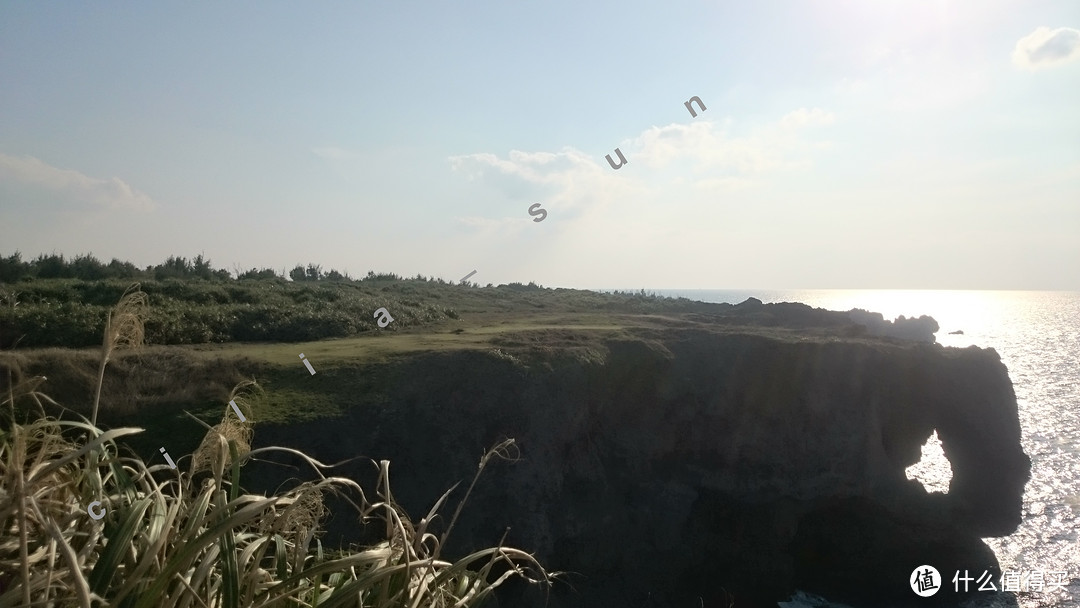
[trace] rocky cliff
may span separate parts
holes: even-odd
[[[888,337],[852,322],[847,313],[827,313],[799,305],[764,305],[751,301],[720,314],[661,319],[615,338],[573,329],[546,332],[540,348],[529,332],[502,337],[497,350],[414,355],[340,373],[369,375],[391,388],[379,404],[357,397],[346,418],[286,426],[258,425],[255,443],[298,446],[326,463],[361,456],[391,460],[396,500],[418,517],[454,482],[471,479],[483,450],[504,436],[517,439],[521,459],[486,469],[451,539],[451,552],[495,544],[509,527],[506,543],[532,551],[547,567],[571,573],[546,599],[529,590],[509,589],[501,605],[600,606],[729,606],[772,606],[798,588],[856,604],[870,599],[875,606],[907,605],[915,599],[907,581],[917,566],[931,563],[949,581],[955,569],[1000,574],[995,557],[981,538],[1011,534],[1018,524],[1031,462],[1021,449],[1016,400],[1006,370],[993,349],[948,349],[936,344]],[[920,447],[936,428],[954,474],[948,494],[929,494],[903,472],[920,458]],[[363,537],[355,517],[338,516],[329,523],[328,545]],[[273,488],[290,471],[255,462],[245,484]],[[334,472],[370,480],[371,465],[361,459]],[[948,604],[957,600],[945,589],[931,600]]]

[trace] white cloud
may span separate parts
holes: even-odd
[[[118,210],[151,211],[157,206],[150,197],[117,177],[105,178],[94,178],[74,170],[62,169],[49,165],[36,158],[28,156],[21,158],[0,153],[0,182],[13,182],[57,194],[70,201]]]
[[[598,162],[581,151],[566,146],[559,152],[527,152],[512,150],[506,159],[489,153],[481,153],[449,157],[452,170],[472,180],[482,181],[519,200],[543,200],[552,205],[557,205],[563,214],[578,214],[591,207],[602,206],[613,201],[618,195],[628,193],[631,186],[639,181],[626,171],[617,176],[602,159]]]
[[[687,187],[712,192],[750,189],[774,172],[809,167],[814,154],[827,147],[827,143],[809,141],[799,135],[797,128],[812,125],[827,125],[834,121],[834,114],[818,108],[801,108],[745,136],[737,137],[728,134],[729,122],[720,127],[710,121],[652,127],[617,145],[629,163],[615,172],[601,155],[592,156],[568,147],[557,153],[512,151],[505,157],[482,153],[449,157],[452,170],[472,181],[480,181],[524,199],[543,200],[559,209],[561,213],[590,214],[614,203],[625,205],[628,200],[643,202],[671,192],[672,187]],[[614,148],[605,152],[615,156]]]
[[[835,117],[832,113],[816,108],[809,110],[805,108],[801,108],[784,116],[781,120],[781,126],[788,128],[798,128],[806,126],[828,125],[834,122]]]
[[[796,128],[813,125],[827,125],[834,121],[833,114],[817,108],[810,110],[802,108],[788,114],[775,123],[761,127],[746,136],[734,136],[729,133],[729,124],[719,127],[708,121],[698,121],[688,124],[675,124],[648,129],[634,140],[629,148],[635,151],[633,156],[650,168],[665,168],[676,163],[690,167],[693,173],[701,177],[694,181],[707,180],[713,185],[724,182],[746,187],[754,178],[759,179],[777,171],[805,167],[809,161],[806,157],[811,148],[823,148],[820,144],[813,145],[795,132]]]
[[[487,168],[495,169],[500,174],[509,175],[534,184],[565,184],[572,174],[580,177],[580,173],[594,173],[598,167],[594,161],[580,151],[567,147],[558,153],[542,152],[531,153],[515,150],[510,151],[508,159],[503,160],[491,153],[482,153],[450,157],[449,161],[453,170],[464,174],[473,179],[484,176]]]
[[[1074,60],[1080,56],[1080,30],[1066,27],[1057,28],[1052,30],[1048,27],[1038,27],[1033,32],[1022,38],[1017,42],[1012,55],[1013,64],[1022,68],[1034,70],[1059,65]]]
[[[719,124],[704,120],[647,128],[635,136],[592,154],[568,147],[556,152],[527,152],[515,150],[503,155],[481,153],[449,157],[450,167],[460,177],[499,191],[499,203],[488,208],[492,211],[454,219],[470,235],[469,243],[483,243],[485,248],[471,253],[482,257],[494,251],[508,264],[538,264],[550,265],[565,269],[579,266],[584,259],[615,284],[626,280],[631,267],[655,265],[658,259],[647,252],[665,248],[664,264],[674,263],[679,255],[697,255],[696,247],[688,242],[691,233],[700,236],[695,243],[714,243],[710,255],[742,243],[732,231],[755,222],[759,207],[750,202],[760,200],[774,185],[786,182],[789,172],[810,166],[821,153],[821,139],[809,138],[791,125],[828,124],[834,117],[821,109],[802,109],[734,136],[735,127],[730,121]],[[540,224],[525,213],[530,203],[540,203],[550,216]],[[629,162],[615,171],[604,158],[618,148]]]

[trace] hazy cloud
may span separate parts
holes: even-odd
[[[449,161],[453,171],[496,188],[505,195],[522,200],[544,199],[550,201],[557,201],[567,210],[577,209],[596,198],[584,195],[589,192],[612,192],[621,186],[604,160],[602,166],[583,152],[566,146],[560,152],[528,152],[512,150],[505,159],[489,153],[481,153],[450,157]]]
[[[797,128],[807,126],[827,125],[832,123],[835,117],[832,113],[816,108],[809,110],[805,108],[801,108],[784,116],[780,122],[782,127],[791,128]]]
[[[1080,30],[1066,27],[1057,28],[1052,30],[1048,27],[1038,27],[1032,32],[1018,41],[1013,51],[1012,58],[1014,64],[1025,69],[1037,69],[1055,66],[1074,60],[1080,56]]]
[[[87,204],[118,210],[151,211],[157,206],[150,197],[117,177],[105,178],[91,177],[77,171],[53,167],[36,158],[28,156],[21,158],[0,153],[0,182],[12,183],[50,192],[72,202]]]
[[[751,187],[764,176],[778,171],[808,167],[814,154],[826,146],[804,138],[796,131],[799,127],[830,124],[835,119],[833,114],[818,108],[801,108],[744,136],[735,137],[728,133],[729,122],[719,126],[710,121],[696,121],[649,128],[617,145],[629,162],[625,168],[613,171],[602,155],[592,156],[568,146],[559,152],[526,152],[514,150],[505,157],[484,153],[449,157],[451,168],[468,179],[499,189],[503,194],[523,200],[542,200],[559,208],[562,214],[585,214],[602,209],[618,201],[624,206],[629,201],[645,202],[658,193],[669,192],[671,187],[687,187],[710,192],[741,190]],[[474,218],[471,222],[475,225],[486,223]],[[614,148],[604,152],[614,155]]]
[[[458,223],[466,227],[483,232],[490,233],[506,234],[508,230],[515,233],[520,231],[521,227],[526,224],[526,220],[520,217],[512,217],[490,218],[478,216],[466,216],[455,218]]]
[[[534,184],[553,184],[564,183],[574,174],[593,173],[600,167],[583,152],[567,147],[558,153],[542,152],[525,152],[511,149],[508,159],[504,160],[491,153],[482,153],[450,157],[449,161],[453,170],[467,176],[471,180],[493,173],[486,169],[493,169],[495,174],[509,175]]]
[[[690,167],[691,171],[715,186],[720,183],[738,184],[743,187],[749,184],[749,179],[732,179],[759,177],[775,171],[808,166],[811,148],[820,148],[794,131],[805,126],[830,124],[835,119],[833,114],[817,108],[810,110],[801,108],[786,115],[776,122],[759,128],[744,136],[734,136],[729,133],[730,124],[719,126],[709,121],[698,121],[688,124],[672,124],[648,129],[623,150],[633,151],[636,159],[652,168],[664,168],[675,165]]]

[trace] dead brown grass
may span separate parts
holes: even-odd
[[[139,284],[135,283],[128,288],[114,309],[110,312],[107,320],[102,344],[97,386],[92,409],[91,424],[96,426],[102,386],[102,380],[107,364],[115,350],[125,348],[137,348],[143,345],[145,334],[144,324],[147,316],[148,296],[140,290]]]
[[[143,409],[172,404],[188,404],[205,401],[219,401],[229,395],[232,388],[263,369],[263,364],[246,357],[230,356],[206,356],[181,347],[148,347],[114,356],[102,380],[103,410],[111,414],[128,415],[137,413]],[[82,415],[91,414],[90,398],[95,392],[96,373],[99,363],[96,353],[90,350],[75,350],[51,348],[17,352],[0,352],[0,392],[6,392],[7,371],[11,371],[16,386],[26,377],[47,374],[51,395],[67,408]]]

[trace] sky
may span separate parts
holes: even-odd
[[[0,255],[81,254],[151,266],[172,255],[208,257],[217,269],[289,268],[310,262],[361,277],[370,271],[461,279],[483,284],[534,281],[549,287],[659,289],[759,288],[1080,290],[1080,5],[1074,0],[887,0],[595,2],[420,2],[0,3]]]

